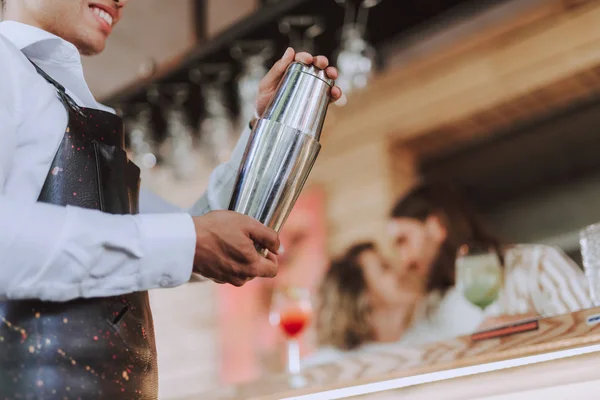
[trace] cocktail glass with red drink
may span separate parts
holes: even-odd
[[[274,295],[270,317],[271,323],[278,326],[286,337],[287,341],[287,360],[288,372],[292,374],[298,374],[300,371],[300,352],[298,339],[301,334],[309,324],[312,316],[312,308],[309,290],[305,288],[293,287],[286,287],[276,291]]]

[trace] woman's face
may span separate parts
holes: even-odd
[[[376,303],[382,303],[386,304],[392,302],[392,299],[389,299],[386,291],[381,287],[390,279],[395,279],[393,272],[388,263],[374,250],[366,250],[359,256],[358,261],[362,268],[364,275],[369,295]]]
[[[442,244],[446,237],[446,230],[436,216],[430,216],[424,222],[411,218],[395,218],[389,222],[389,233],[391,238],[394,255],[393,265],[404,286],[416,291],[425,292],[430,271],[437,258]]]
[[[415,293],[406,285],[407,281],[401,280],[396,272],[386,260],[374,250],[369,250],[364,252],[359,256],[358,261],[363,271],[370,301],[373,306],[398,306],[404,304],[409,304],[415,302]]]

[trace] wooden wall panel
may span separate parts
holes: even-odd
[[[331,138],[324,142],[324,148],[310,178],[311,182],[322,186],[326,193],[329,240],[328,247],[331,254],[338,254],[354,242],[362,240],[374,240],[385,246],[385,230],[386,218],[393,195],[391,168],[390,147],[385,137],[363,139],[353,145]],[[337,151],[340,147],[345,151]]]

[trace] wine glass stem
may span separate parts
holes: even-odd
[[[291,374],[300,374],[300,353],[299,342],[294,339],[289,339],[287,343],[288,353],[288,372]]]

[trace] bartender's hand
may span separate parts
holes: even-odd
[[[213,211],[205,215],[193,218],[197,236],[193,271],[218,283],[228,283],[239,287],[255,277],[275,277],[278,271],[277,254],[280,247],[280,241],[277,233],[251,217],[231,211]],[[260,255],[255,248],[255,244],[270,250],[267,258]]]
[[[259,91],[256,102],[256,110],[258,115],[262,116],[269,102],[273,96],[279,83],[288,67],[292,62],[297,61],[307,64],[313,64],[318,68],[325,70],[328,77],[334,80],[338,78],[338,73],[337,69],[329,65],[329,61],[327,57],[321,55],[315,56],[305,52],[296,53],[293,48],[288,48],[281,59],[277,61],[261,81],[259,85]],[[342,96],[342,91],[338,86],[334,86],[331,90],[331,97],[332,103],[336,101]]]

